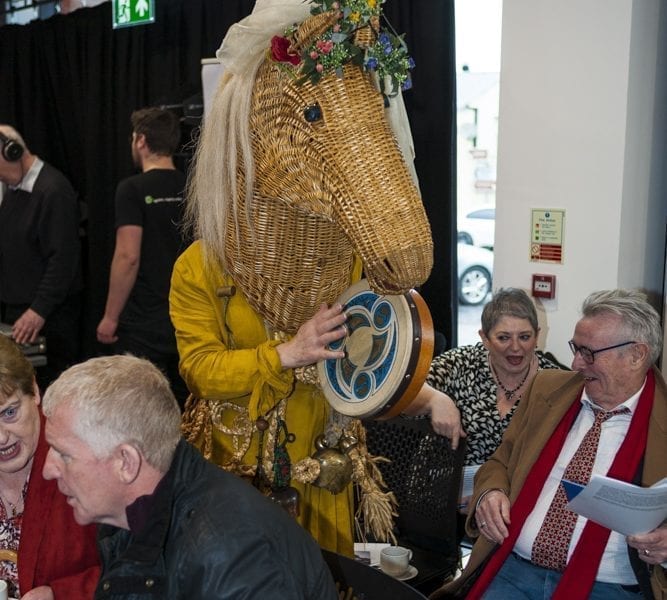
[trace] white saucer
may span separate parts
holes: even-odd
[[[403,574],[399,576],[391,576],[400,581],[405,581],[414,578],[418,573],[418,569],[412,565],[410,565],[407,571]]]

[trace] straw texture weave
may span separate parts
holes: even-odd
[[[344,65],[342,77],[331,74],[314,86],[308,82],[299,85],[268,60],[259,67],[252,100],[251,128],[256,177],[250,214],[238,215],[235,223],[227,227],[226,246],[227,268],[255,308],[264,315],[272,326],[282,331],[294,331],[315,313],[321,302],[332,303],[348,286],[355,252],[361,259],[371,287],[378,293],[402,293],[426,280],[432,266],[432,244],[430,230],[418,193],[383,114],[383,100],[369,76],[353,65]],[[304,117],[304,110],[317,104],[323,119],[309,123]],[[238,172],[239,188],[245,189],[242,165]]]

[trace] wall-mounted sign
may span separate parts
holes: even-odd
[[[155,11],[154,0],[112,0],[113,28],[148,24],[155,22]]]
[[[532,209],[531,214],[531,231],[530,260],[534,262],[539,262],[562,263],[563,245],[563,232],[565,217],[565,209]]]

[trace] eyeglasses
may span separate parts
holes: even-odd
[[[602,352],[613,349],[636,343],[635,341],[629,341],[599,349],[593,350],[585,346],[577,346],[572,339],[568,343],[574,356],[578,351],[583,360],[588,364],[593,364],[595,355]]]

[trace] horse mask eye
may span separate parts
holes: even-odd
[[[322,114],[320,106],[317,104],[306,107],[304,110],[304,117],[307,122],[312,123],[318,121],[322,119]]]

